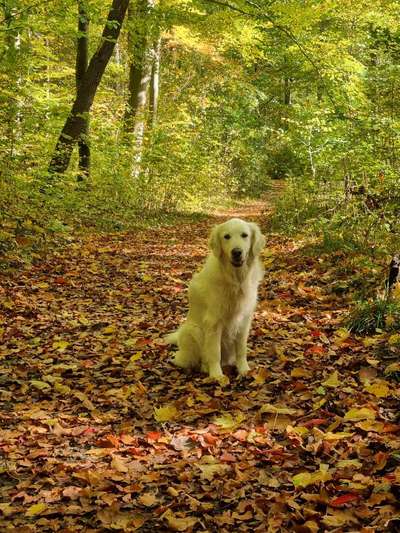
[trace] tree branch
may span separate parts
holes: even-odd
[[[321,82],[332,105],[336,110],[336,103],[334,98],[326,84],[319,66],[306,48],[291,31],[290,29],[276,22],[273,16],[263,13],[253,13],[245,11],[230,3],[219,0],[204,0],[204,1],[219,5],[239,13],[247,17],[255,19],[263,19],[271,23],[273,27],[285,34],[297,47],[305,58],[312,66]],[[259,5],[251,0],[246,0],[246,4],[260,9]]]

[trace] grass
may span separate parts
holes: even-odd
[[[380,297],[378,297],[370,301],[359,302],[350,314],[347,325],[348,329],[353,332],[359,334],[369,334],[373,333],[377,330],[400,330],[400,303],[396,301]]]

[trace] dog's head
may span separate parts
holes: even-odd
[[[265,244],[265,238],[262,234],[257,224],[246,222],[238,218],[234,218],[222,224],[215,226],[212,230],[210,238],[210,247],[214,255],[220,259],[228,262],[234,267],[239,268],[246,264],[249,264],[261,251]]]

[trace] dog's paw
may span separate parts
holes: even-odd
[[[242,362],[240,362],[237,366],[237,370],[239,374],[239,375],[243,375],[247,374],[250,370],[250,367],[246,360]]]
[[[209,371],[209,378],[216,380],[219,380],[224,377],[224,375],[221,368],[220,367],[218,368],[211,368]]]

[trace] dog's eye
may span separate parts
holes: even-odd
[[[242,233],[241,236],[243,238],[247,238],[248,236],[248,234],[246,233]]]
[[[225,234],[224,237],[224,239],[228,240],[232,237],[228,234]]]

